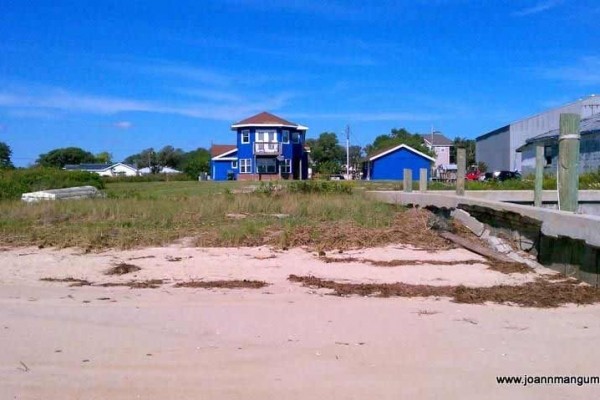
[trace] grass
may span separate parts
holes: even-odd
[[[483,182],[477,181],[465,181],[465,190],[534,190],[534,176],[526,176],[519,180],[495,181],[487,181]],[[371,181],[369,182],[364,181],[357,183],[357,186],[369,190],[403,190],[403,185],[402,181]],[[579,178],[579,190],[600,190],[600,172],[588,172],[590,173],[581,174]],[[455,190],[456,186],[452,183],[434,182],[428,182],[428,190]],[[556,176],[546,175],[542,184],[544,190],[556,190]],[[419,185],[418,181],[413,181],[413,190],[419,190]]]
[[[229,246],[273,244],[283,247],[297,244],[293,239],[298,230],[309,237],[308,244],[319,240],[323,227],[335,228],[336,224],[363,230],[358,232],[350,230],[347,235],[356,234],[369,236],[364,232],[381,228],[389,228],[403,209],[399,207],[376,202],[366,197],[362,191],[347,193],[291,193],[287,191],[263,193],[242,193],[250,184],[239,182],[182,182],[106,183],[107,199],[48,202],[24,204],[19,201],[0,201],[0,245],[28,245],[60,247],[79,247],[91,250],[106,248],[129,248],[167,244],[182,238],[190,238],[192,244],[211,246]],[[226,214],[243,214],[247,217],[239,220],[226,218]],[[287,214],[288,218],[274,218],[272,214]]]

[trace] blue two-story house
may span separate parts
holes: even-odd
[[[308,179],[308,155],[305,146],[305,135],[308,128],[304,126],[288,121],[267,112],[263,112],[231,125],[231,129],[236,132],[236,145],[213,145],[211,149],[211,176],[213,180],[265,180],[288,179]]]

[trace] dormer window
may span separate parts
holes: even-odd
[[[248,130],[242,130],[241,133],[241,143],[244,144],[248,144],[250,141],[250,131]]]

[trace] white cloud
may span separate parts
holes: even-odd
[[[554,8],[562,4],[565,0],[546,0],[536,3],[535,5],[513,12],[513,16],[521,17],[540,13]]]
[[[581,58],[576,64],[556,67],[551,67],[540,69],[538,70],[538,74],[543,78],[553,80],[565,81],[583,85],[600,85],[600,57],[595,56]]]
[[[127,98],[104,96],[76,93],[60,88],[21,87],[11,91],[0,92],[0,108],[5,108],[9,113],[40,114],[46,113],[53,114],[76,113],[103,114],[115,114],[127,112],[142,112],[179,115],[196,118],[231,121],[255,113],[266,110],[276,110],[284,106],[293,95],[289,93],[283,93],[267,96],[259,100],[249,99],[231,101],[228,94],[221,96],[218,91],[203,93],[204,99],[200,102],[180,102],[168,103],[157,101],[147,101]],[[112,125],[125,130],[133,125],[127,121],[121,121]],[[230,101],[223,101],[229,98]]]
[[[399,111],[393,112],[360,112],[338,113],[289,113],[290,117],[299,118],[328,119],[340,119],[350,121],[421,121],[429,121],[441,119],[444,116],[434,114],[405,112]]]
[[[122,129],[124,130],[129,129],[133,127],[133,123],[129,121],[120,121],[113,123],[112,126],[118,129]]]

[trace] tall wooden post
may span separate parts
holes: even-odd
[[[559,206],[561,210],[576,212],[578,208],[578,192],[580,145],[580,115],[569,113],[560,115],[559,153],[558,172],[558,176]]]
[[[463,148],[457,148],[457,166],[456,189],[456,195],[463,196],[465,192],[465,186],[466,164],[466,150]]]
[[[420,192],[426,192],[427,190],[428,177],[427,174],[428,170],[426,168],[422,168],[420,169],[420,173],[419,188]]]
[[[534,196],[534,207],[541,207],[542,205],[543,182],[544,176],[544,167],[545,163],[544,154],[544,145],[539,143],[536,147],[536,156],[535,173]]]
[[[405,167],[404,171],[403,182],[403,188],[404,192],[412,192],[412,170],[410,169],[406,169]]]

